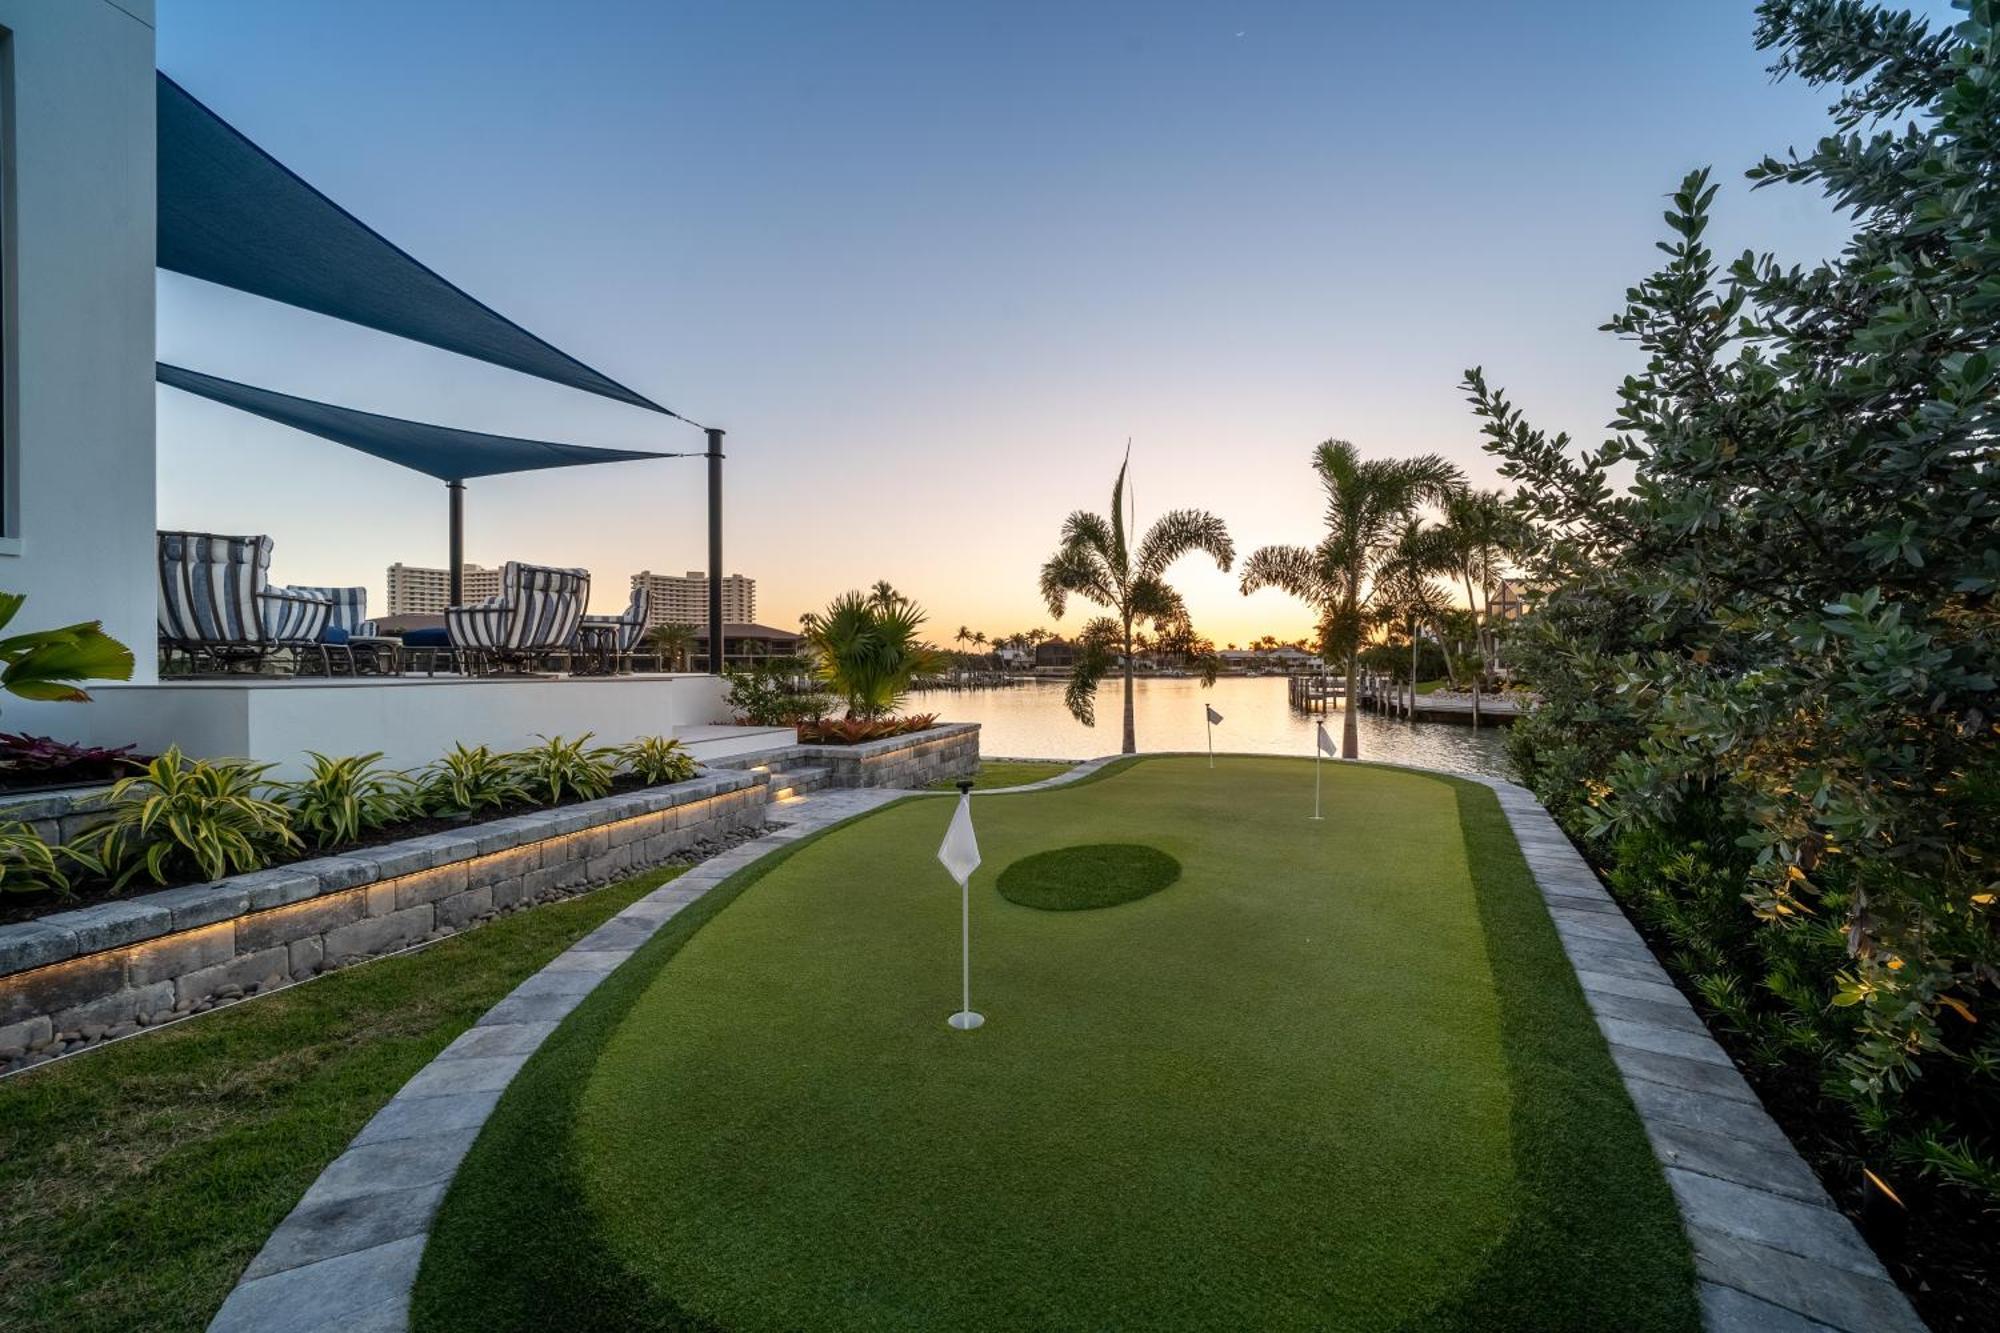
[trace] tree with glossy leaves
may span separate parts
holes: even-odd
[[[1258,548],[1242,567],[1241,590],[1245,595],[1266,587],[1279,588],[1308,603],[1319,615],[1323,656],[1344,663],[1349,690],[1343,709],[1342,757],[1358,758],[1358,723],[1352,695],[1361,643],[1373,620],[1378,576],[1393,558],[1407,522],[1427,505],[1442,506],[1464,487],[1458,468],[1435,454],[1408,459],[1364,459],[1350,442],[1329,439],[1315,448],[1313,466],[1325,494],[1326,535],[1313,547],[1275,545]]]
[[[1041,569],[1040,588],[1051,615],[1060,620],[1071,596],[1078,596],[1111,612],[1088,623],[1075,643],[1075,658],[1065,700],[1070,712],[1086,725],[1095,725],[1095,693],[1103,677],[1118,668],[1123,676],[1123,754],[1136,752],[1133,657],[1135,632],[1148,624],[1169,627],[1189,620],[1183,599],[1164,579],[1168,568],[1183,556],[1197,552],[1209,555],[1223,572],[1231,569],[1235,549],[1221,518],[1200,509],[1178,509],[1160,516],[1133,548],[1128,541],[1125,506],[1128,459],[1117,474],[1109,517],[1078,510],[1065,521],[1059,548]]]

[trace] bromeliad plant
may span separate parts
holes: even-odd
[[[381,752],[338,759],[309,751],[311,772],[305,779],[280,785],[280,801],[290,810],[294,827],[320,849],[355,840],[364,834],[408,819],[421,812],[415,786],[408,774],[376,768]]]
[[[301,845],[291,829],[290,810],[264,796],[266,765],[229,761],[189,760],[173,746],[138,774],[118,781],[105,798],[110,818],[90,835],[95,844],[95,860],[121,889],[141,873],[160,885],[181,877],[219,878],[262,868],[276,855]]]
[[[696,770],[695,758],[680,741],[655,736],[641,738],[619,748],[616,755],[624,768],[648,786],[682,782],[694,777]]]
[[[619,752],[612,747],[594,747],[589,744],[595,733],[587,733],[572,742],[561,736],[539,736],[542,744],[508,756],[527,798],[551,804],[561,803],[566,793],[587,800],[603,796],[611,789],[616,771],[613,761]]]
[[[460,743],[423,771],[417,778],[422,808],[435,815],[467,819],[487,810],[496,810],[526,798],[526,790],[512,756],[495,752],[485,745],[468,747]]]

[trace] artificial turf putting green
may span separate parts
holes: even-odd
[[[1174,883],[1182,873],[1178,860],[1156,848],[1137,844],[1091,844],[1035,853],[1009,864],[999,875],[995,885],[1003,898],[1023,906],[1050,911],[1092,910],[1120,905],[1153,894]]]
[[[974,804],[985,868],[974,879],[974,1002],[989,1024],[968,1035],[943,1024],[956,1002],[957,894],[933,859],[953,802],[910,800],[786,849],[686,911],[580,1008],[518,1077],[455,1181],[425,1257],[415,1300],[417,1328],[981,1328],[1694,1329],[1691,1266],[1673,1205],[1491,792],[1475,785],[1356,765],[1326,768],[1328,819],[1309,823],[1310,768],[1285,759],[1154,759],[1051,792],[990,797]],[[1040,850],[1111,839],[1157,845],[1185,868],[1175,888],[1107,911],[1048,913],[1009,903],[992,890],[994,870]]]

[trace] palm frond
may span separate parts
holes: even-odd
[[[1224,572],[1229,571],[1234,559],[1234,545],[1222,520],[1209,512],[1197,509],[1182,509],[1167,512],[1149,528],[1140,544],[1133,570],[1134,579],[1158,577],[1181,556],[1197,551],[1207,553]]]
[[[1333,601],[1333,588],[1326,571],[1320,551],[1296,546],[1273,545],[1258,548],[1243,564],[1239,590],[1245,595],[1267,587],[1279,589],[1323,609]]]
[[[1043,565],[1040,576],[1040,590],[1051,615],[1059,619],[1065,614],[1067,596],[1073,593],[1107,608],[1116,608],[1119,599],[1101,552],[1088,542],[1067,542]]]

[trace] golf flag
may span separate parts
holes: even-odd
[[[1206,706],[1207,718],[1210,725],[1217,725],[1222,723],[1224,719],[1220,713],[1211,706]]]
[[[969,806],[969,795],[962,795],[959,805],[938,852],[938,859],[961,887],[967,886],[970,876],[981,863]]]
[[[970,1002],[970,949],[969,878],[981,862],[970,811],[970,781],[961,784],[960,802],[938,852],[938,859],[961,887],[962,955],[962,1008],[946,1020],[956,1030],[974,1030],[983,1024],[984,1016],[972,1010]]]
[[[1326,730],[1324,723],[1317,723],[1317,741],[1318,749],[1328,756],[1338,758],[1339,754]]]

